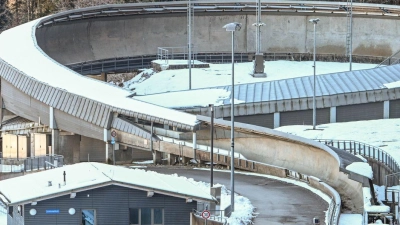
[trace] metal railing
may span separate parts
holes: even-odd
[[[384,60],[379,64],[374,68],[377,68],[383,66],[387,66],[392,65],[399,64],[400,60],[400,50],[390,56]]]
[[[187,52],[180,53],[169,50],[168,53],[158,53],[155,55],[148,55],[128,57],[112,58],[108,59],[77,63],[66,65],[69,68],[83,75],[92,75],[111,72],[116,73],[123,73],[135,71],[146,68],[150,68],[153,60],[158,60],[161,54],[163,59],[165,58],[177,60],[183,60],[187,59]],[[307,61],[312,60],[312,54],[306,53],[264,53],[264,60],[268,61],[285,60]],[[231,63],[231,53],[199,53],[195,51],[192,58],[207,63]],[[382,61],[383,57],[353,55],[353,62],[370,63],[377,63]],[[251,62],[253,59],[254,53],[245,52],[247,53],[234,53],[234,61],[239,63],[244,62]],[[348,58],[333,54],[318,54],[317,56],[318,60],[325,61],[341,61]]]
[[[26,158],[18,158],[20,159],[12,158],[0,158],[0,173],[15,172],[26,172],[38,170],[45,170],[53,168],[57,165],[57,167],[62,167],[64,164],[64,157],[61,155],[45,155],[47,156],[42,156]],[[53,165],[49,165],[49,163],[51,164]]]
[[[225,210],[206,210],[210,212],[210,217],[206,220],[210,220],[219,222],[226,223],[227,218],[228,218],[225,213]],[[202,218],[202,211],[199,211],[195,209],[193,209],[192,212],[194,215],[200,218]]]
[[[180,46],[176,47],[158,47],[157,50],[157,59],[160,60],[166,60],[167,63],[168,61],[169,60],[178,60],[176,59],[184,60],[188,59],[188,54],[189,54],[187,46]],[[195,60],[198,54],[197,47],[193,46],[192,47],[192,60]]]
[[[382,163],[388,167],[393,173],[400,172],[400,167],[396,160],[389,154],[382,149],[368,144],[356,141],[348,140],[341,140],[321,139],[314,140],[329,146],[335,147],[339,149],[344,150],[354,155],[359,155],[374,159]]]

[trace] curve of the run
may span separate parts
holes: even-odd
[[[197,130],[201,122],[193,115],[157,106],[129,98],[132,93],[117,87],[81,76],[65,67],[51,58],[38,46],[35,33],[41,19],[39,19],[6,31],[0,35],[0,74],[2,78],[1,90],[5,107],[17,115],[36,121],[42,114],[44,123],[51,126],[48,114],[53,111],[57,119],[57,126],[62,129],[103,140],[103,130],[108,128],[110,121],[105,119],[99,120],[104,115],[120,114],[168,125],[187,130]],[[252,135],[237,141],[243,146],[248,146],[249,155],[263,162],[291,169],[318,177],[339,190],[345,197],[344,201],[353,202],[347,206],[355,212],[361,211],[362,201],[361,185],[348,179],[346,174],[339,172],[340,162],[339,156],[326,146],[286,134],[252,126],[248,130]],[[71,127],[68,120],[81,121],[94,129],[89,133],[80,129],[81,124],[76,123],[76,130],[68,130],[63,127]],[[84,106],[89,106],[84,110],[65,107],[79,101],[85,102]],[[305,161],[299,162],[299,158],[305,154],[309,156]],[[31,108],[22,108],[23,104],[31,105]],[[288,150],[284,152],[279,150],[283,148]],[[61,118],[68,118],[64,122]]]

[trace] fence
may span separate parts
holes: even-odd
[[[56,167],[62,167],[64,164],[64,157],[61,155],[45,155],[47,156],[42,156],[26,158],[15,159],[13,158],[1,158],[0,161],[0,171],[1,173],[14,172],[26,172],[38,170],[45,170],[50,169]]]
[[[129,57],[114,58],[66,65],[69,68],[83,75],[92,75],[111,72],[116,73],[121,73],[130,72],[145,68],[150,68],[152,60],[161,59],[169,59],[182,60],[187,59],[187,52],[179,53],[177,49],[174,50],[163,48],[164,50],[159,52],[155,55],[148,55]],[[312,60],[313,55],[309,53],[264,53],[264,60],[268,61],[285,60],[307,61]],[[230,63],[232,59],[231,57],[231,53],[199,53],[195,51],[193,54],[193,59],[208,63]],[[381,63],[384,57],[365,56],[353,55],[353,62],[370,63]],[[342,62],[347,60],[347,56],[332,54],[317,54],[317,60],[324,61],[337,61]],[[252,62],[255,53],[234,53],[234,61],[239,63],[244,62]]]
[[[344,150],[354,155],[359,155],[364,156],[368,158],[374,159],[382,163],[388,167],[394,173],[400,172],[400,167],[396,160],[391,156],[383,150],[377,147],[364,143],[356,141],[348,140],[339,140],[319,139],[314,140],[329,146],[335,147],[339,149]]]
[[[158,47],[157,50],[157,59],[160,60],[165,60],[168,64],[168,60],[184,60],[188,59],[189,53],[188,47],[186,46],[179,46],[177,47]],[[198,47],[192,46],[191,59],[196,61],[198,53],[197,48]]]
[[[228,217],[229,216],[225,216],[225,210],[206,210],[210,212],[210,218],[209,216],[208,220],[211,220],[219,222],[225,223]],[[195,216],[202,218],[202,211],[199,211],[195,209],[193,209],[192,212]]]
[[[400,50],[398,51],[397,52],[393,54],[389,57],[384,60],[378,65],[374,68],[379,68],[377,67],[392,65],[399,64],[400,60]]]

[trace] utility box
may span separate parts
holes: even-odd
[[[18,137],[17,135],[9,134],[4,134],[3,137],[2,145],[3,153],[3,158],[18,158]]]
[[[264,71],[264,63],[263,54],[261,53],[255,55],[254,66],[254,70],[252,76],[255,77],[266,77],[266,73]]]
[[[36,157],[41,156],[45,156],[47,153],[48,146],[51,144],[49,144],[50,138],[45,134],[36,133],[32,136],[34,136],[34,145],[35,147],[34,151],[34,155],[31,155]]]
[[[21,158],[25,158],[30,157],[30,138],[26,136],[20,135],[18,137],[18,156],[21,160]]]
[[[221,211],[217,211],[220,210],[221,194],[221,186],[216,186],[218,187],[210,187],[210,194],[217,199],[218,203],[218,204],[213,203],[215,202],[210,203],[210,207],[211,213],[217,215],[215,216],[219,216],[220,212]],[[215,210],[215,213],[213,213],[213,210]]]

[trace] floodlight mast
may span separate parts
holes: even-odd
[[[256,50],[254,62],[253,67],[254,68],[252,74],[253,77],[266,77],[266,73],[264,71],[264,62],[263,55],[261,52],[261,26],[266,26],[264,25],[266,24],[261,22],[261,0],[257,0],[257,11],[256,15],[257,19],[256,23],[251,24],[256,27]]]
[[[231,212],[234,212],[234,33],[235,31],[239,31],[241,28],[241,24],[236,22],[235,22],[224,25],[223,28],[232,33],[232,73],[231,94],[231,166]]]
[[[309,22],[313,23],[314,29],[314,40],[313,59],[313,69],[314,73],[313,78],[313,119],[313,130],[315,130],[316,124],[316,104],[315,100],[316,90],[316,27],[317,23],[321,20],[318,18],[314,19],[310,19]]]

